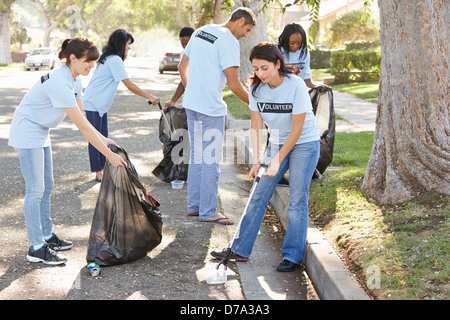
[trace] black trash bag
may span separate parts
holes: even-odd
[[[86,259],[88,263],[94,262],[101,266],[108,266],[126,263],[143,257],[150,251],[160,244],[162,237],[162,220],[159,208],[159,203],[151,197],[139,180],[137,173],[125,150],[110,145],[111,150],[120,155],[127,163],[128,167],[114,167],[107,161],[104,169],[102,181],[97,201],[90,233]]]
[[[313,178],[319,178],[317,171],[322,175],[331,163],[333,158],[333,154],[335,135],[335,116],[332,89],[324,86],[319,86],[311,89],[309,92],[311,99],[314,114],[319,128],[320,140],[320,155],[317,167]]]
[[[161,115],[159,126],[159,138],[163,145],[163,159],[152,172],[157,178],[165,182],[170,182],[174,180],[187,180],[188,167],[190,151],[190,146],[186,112],[184,108],[168,107],[165,113],[165,117]]]

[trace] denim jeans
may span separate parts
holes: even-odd
[[[189,167],[187,181],[187,191],[188,197],[187,208],[188,212],[192,212],[199,211],[199,219],[206,219],[217,215],[218,190],[218,185],[220,173],[219,165],[222,159],[224,126],[225,120],[224,116],[214,117],[209,116],[187,109],[186,108],[189,135],[191,146]]]
[[[309,187],[311,180],[319,158],[319,150],[320,146],[319,141],[309,142],[295,145],[282,162],[278,173],[273,177],[262,177],[255,189],[252,197],[249,201],[246,215],[242,219],[238,238],[235,239],[232,246],[232,251],[239,255],[249,258],[251,253],[265,213],[268,203],[274,192],[278,182],[289,168],[289,184],[290,198],[289,207],[287,211],[288,219],[288,224],[282,248],[282,258],[297,264],[300,264],[303,259],[306,247],[306,242],[308,219],[308,209]],[[282,146],[273,146],[270,143],[263,161],[264,164],[273,157],[279,150]]]
[[[52,221],[50,217],[50,194],[52,193],[54,184],[53,177],[52,152],[49,146],[44,148],[23,149],[15,148],[19,158],[22,173],[25,181],[25,190],[24,213],[28,236],[32,246],[37,248],[45,244],[45,239],[52,235]]]
[[[86,116],[88,120],[98,132],[100,132],[103,136],[108,137],[108,122],[107,113],[100,117],[99,113],[95,111],[89,111],[85,110]],[[91,172],[97,172],[102,171],[105,165],[106,161],[106,157],[93,146],[89,142],[88,148],[90,163]]]

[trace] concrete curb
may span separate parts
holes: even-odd
[[[307,273],[314,285],[320,298],[324,300],[371,300],[353,276],[348,270],[320,231],[313,225],[309,224],[308,230],[307,247],[305,255],[305,264]],[[288,220],[287,215],[287,209],[289,205],[289,192],[288,188],[278,186],[270,202],[282,224],[286,229]],[[246,137],[242,135],[234,135],[234,139],[237,139],[237,144],[244,146],[244,149],[237,148],[238,155],[238,159],[245,159],[245,163],[250,167],[250,154],[248,141],[246,144]],[[249,129],[250,124],[250,120],[236,120],[232,115],[228,113],[225,123],[226,128],[230,130],[244,130]]]

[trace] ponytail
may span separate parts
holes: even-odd
[[[64,41],[61,46],[60,52],[58,53],[58,57],[61,61],[62,60],[66,58],[66,53],[68,42],[70,42],[71,39],[68,39],[64,40]]]
[[[60,52],[58,54],[58,58],[61,60],[66,59],[66,64],[70,66],[70,55],[73,54],[79,59],[85,56],[87,61],[94,61],[98,59],[99,53],[97,47],[89,39],[80,37],[66,39],[64,40],[61,46]]]

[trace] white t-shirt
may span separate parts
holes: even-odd
[[[77,107],[76,98],[81,100],[82,88],[82,83],[79,77],[74,79],[68,66],[65,64],[43,76],[35,83],[24,97],[20,104],[15,110],[10,129],[9,145],[15,148],[30,148],[47,147],[51,145],[49,133],[50,128],[54,128],[65,118],[66,114],[63,108],[70,108]]]
[[[300,138],[295,144],[299,144],[319,140],[319,132],[312,109],[312,105],[308,91],[304,81],[297,76],[294,75],[284,76],[283,84],[273,89],[266,83],[261,82],[256,91],[255,96],[252,94],[253,86],[250,90],[249,97],[250,102],[249,106],[252,111],[259,111],[262,117],[263,121],[267,124],[270,135],[269,139],[271,144],[280,145],[284,143],[290,132],[292,127],[292,115],[294,115],[306,113],[305,120]]]
[[[307,79],[311,79],[310,58],[310,54],[309,51],[305,54],[301,55],[301,51],[300,49],[295,52],[286,52],[283,47],[282,49],[281,47],[281,51],[284,57],[285,63],[286,64],[293,65],[301,69],[300,76],[301,78],[305,80]]]
[[[103,116],[109,109],[112,103],[120,81],[130,78],[129,77],[125,69],[123,60],[117,55],[111,55],[106,58],[104,64],[98,63],[91,79],[85,91],[83,99],[83,109],[89,111],[94,111],[98,112],[100,116]]]
[[[223,99],[222,91],[226,84],[226,77],[223,71],[230,67],[240,67],[240,50],[239,43],[228,28],[217,25],[207,25],[196,30],[193,34],[188,44],[185,49],[184,53],[189,59],[189,65],[187,85],[184,95],[183,103],[183,107],[210,116],[225,116],[227,112],[227,106]]]

